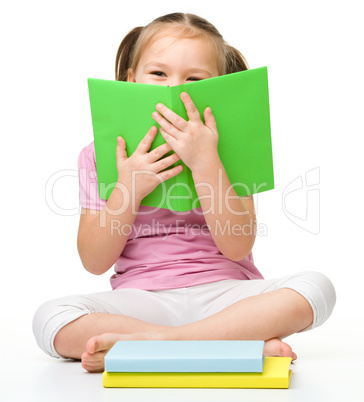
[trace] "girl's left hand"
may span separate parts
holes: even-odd
[[[158,104],[156,108],[159,112],[154,112],[152,116],[156,122],[160,125],[160,132],[166,141],[178,155],[185,164],[190,168],[193,173],[208,169],[212,166],[216,166],[216,162],[219,161],[219,157],[217,148],[218,140],[218,133],[215,119],[210,108],[205,108],[204,115],[205,125],[201,120],[200,115],[190,96],[185,91],[180,95],[186,109],[187,115],[189,120],[187,121],[162,104]]]

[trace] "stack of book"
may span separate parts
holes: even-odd
[[[126,388],[288,388],[292,373],[290,369],[291,357],[263,357],[264,341],[200,341],[120,341],[115,344],[105,357],[105,370],[103,374],[103,387]]]

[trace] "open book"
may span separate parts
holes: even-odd
[[[238,196],[244,196],[269,190],[274,188],[274,182],[270,123],[267,66],[216,77],[172,87],[88,78],[88,82],[99,188],[100,199],[108,199],[117,182],[116,153],[117,136],[122,136],[126,143],[127,154],[129,158],[152,125],[159,127],[152,116],[158,102],[162,103],[185,119],[189,119],[179,95],[184,91],[190,95],[200,113],[202,120],[205,107],[210,107],[216,120],[219,135],[218,152],[230,181]],[[168,209],[176,211],[187,211],[201,206],[196,191],[190,169],[180,160],[174,165],[183,164],[183,171],[176,176],[159,184],[156,189],[143,199],[141,205]],[[151,150],[166,142],[159,131],[150,149]]]

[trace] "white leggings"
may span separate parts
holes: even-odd
[[[119,314],[129,316],[150,323],[171,326],[178,326],[197,321],[212,315],[242,299],[282,288],[290,288],[304,296],[311,306],[314,314],[313,324],[305,330],[317,327],[324,323],[332,313],[336,300],[335,290],[330,280],[325,275],[316,272],[307,271],[277,279],[265,280],[227,280],[183,288],[152,291],[148,291],[137,289],[122,289],[86,295],[77,295],[56,299],[45,303],[36,311],[33,321],[33,331],[39,347],[50,355],[56,357],[61,357],[54,348],[54,339],[60,329],[71,322],[86,314],[99,313]]]

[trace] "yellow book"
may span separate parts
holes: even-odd
[[[288,388],[292,374],[292,370],[290,370],[291,357],[266,357],[262,373],[219,373],[193,372],[194,373],[181,372],[103,372],[103,383],[104,387],[124,388]]]

